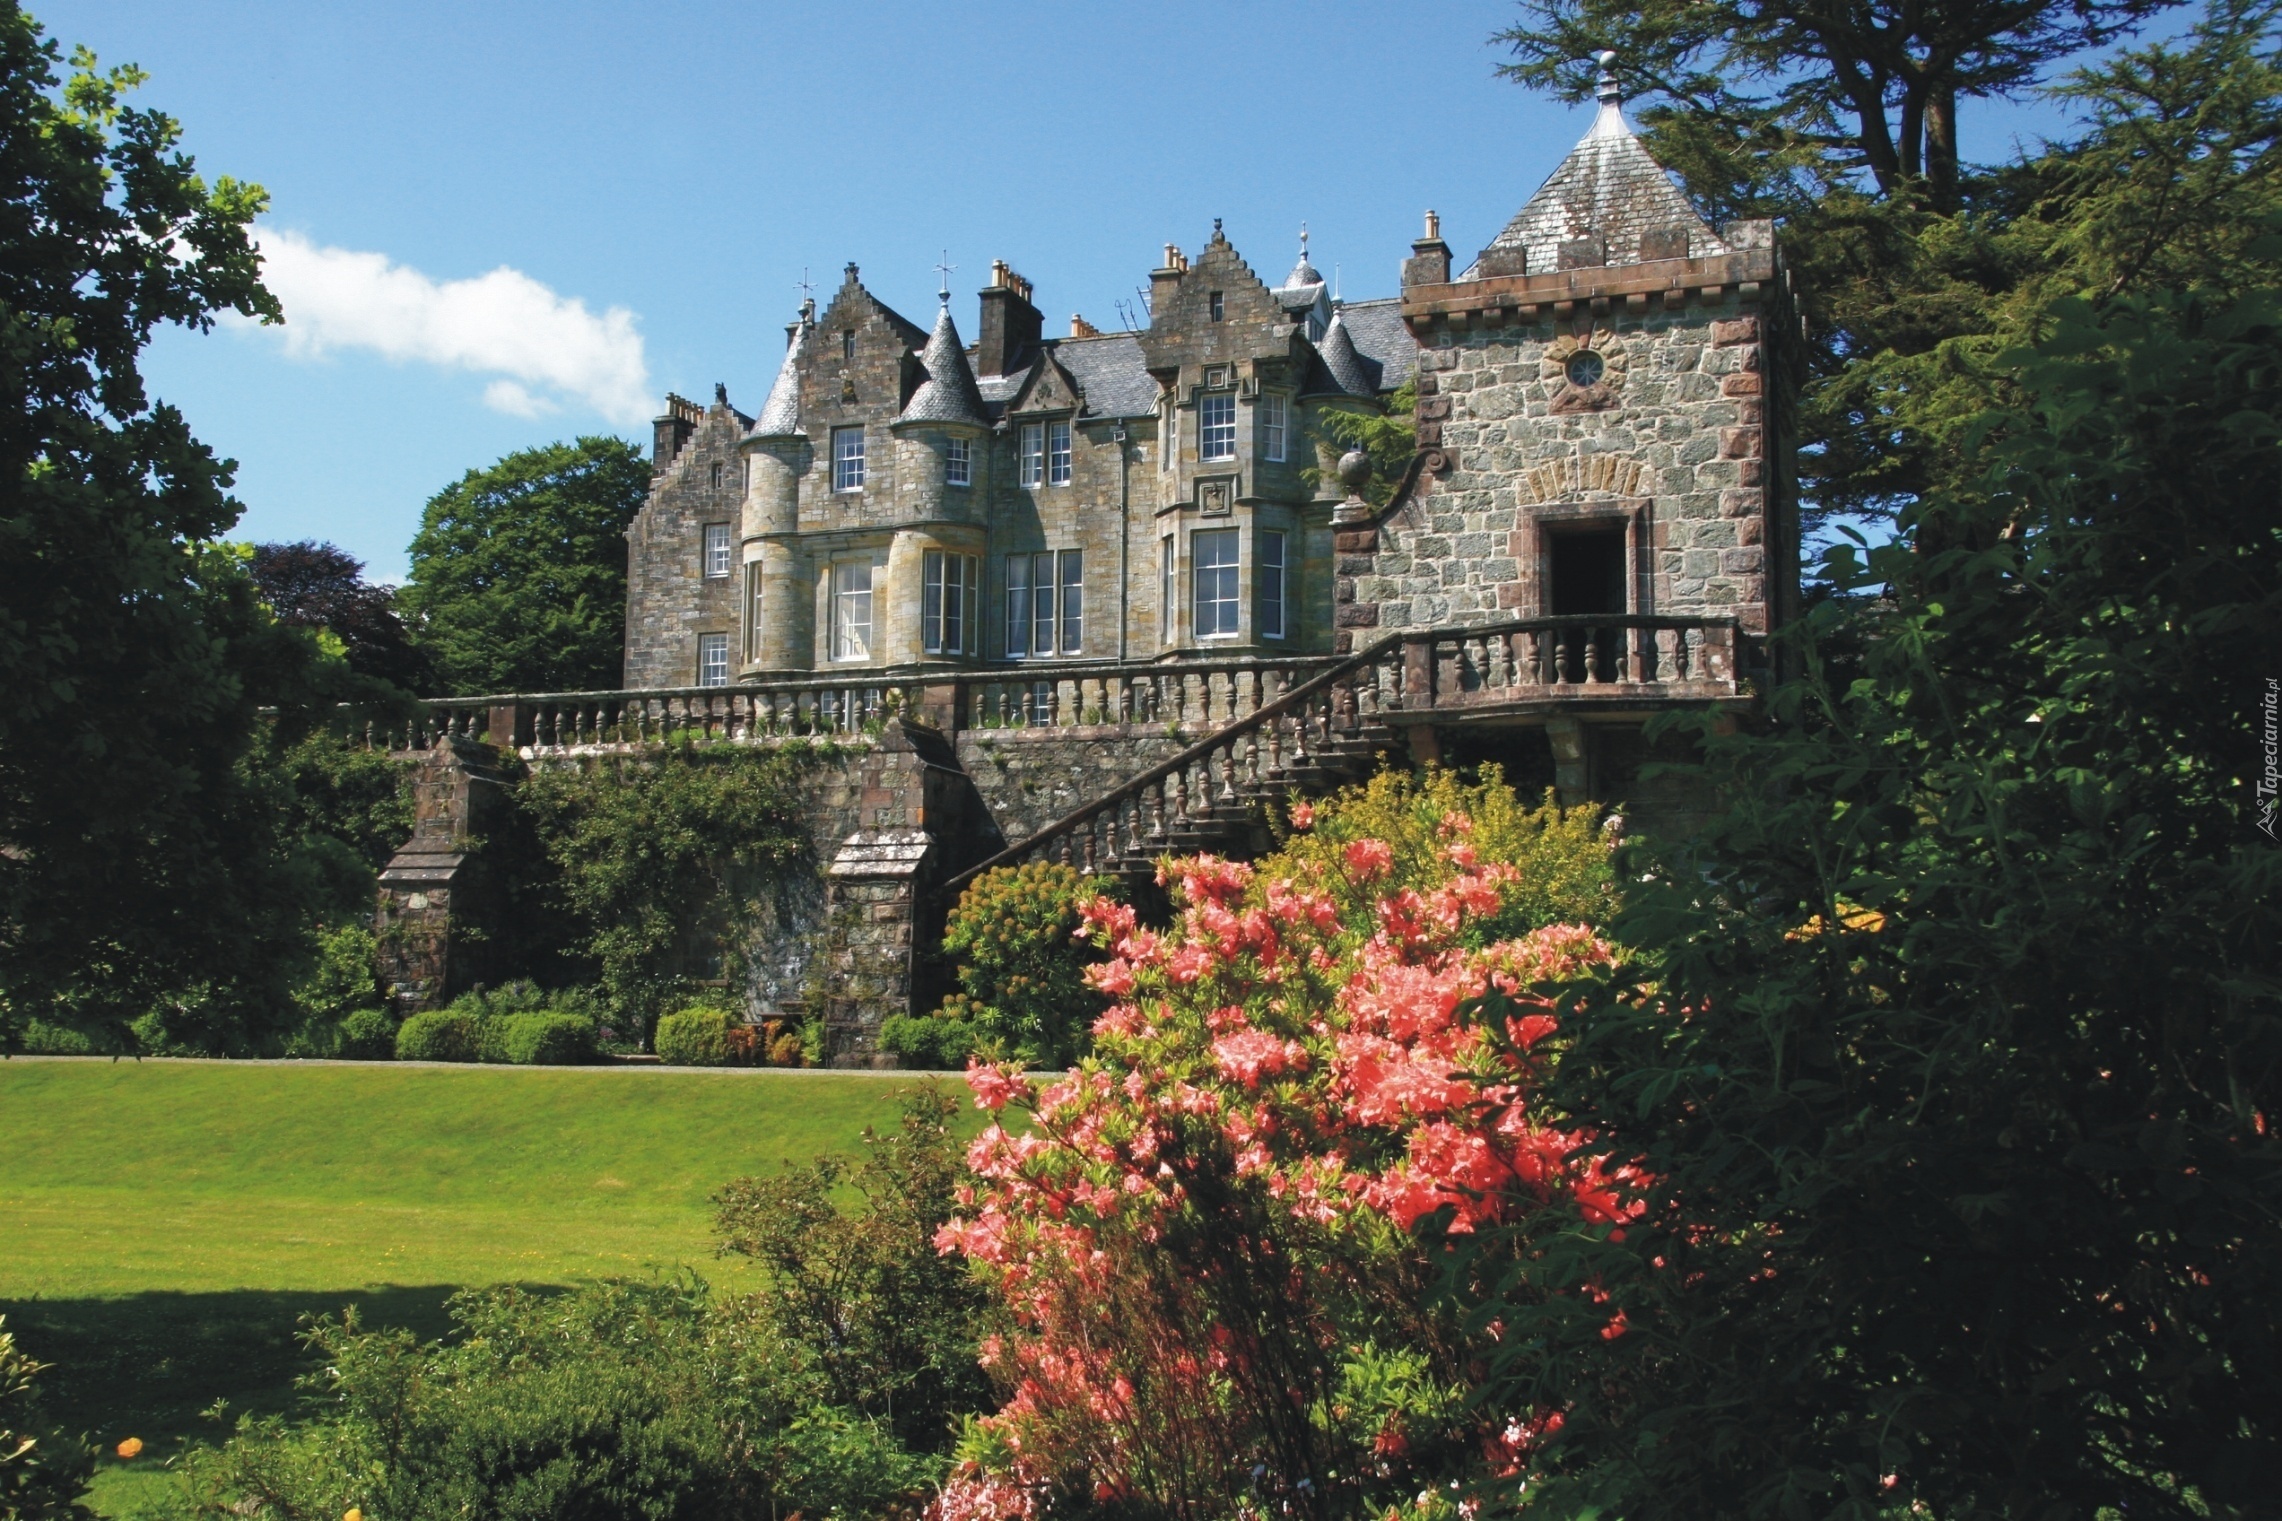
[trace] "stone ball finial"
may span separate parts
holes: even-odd
[[[1604,102],[1615,102],[1621,98],[1621,88],[1615,72],[1615,66],[1618,56],[1617,52],[1604,50],[1596,54],[1595,58],[1600,70],[1596,85],[1597,98]]]
[[[1343,454],[1337,463],[1337,476],[1351,497],[1359,497],[1374,473],[1374,466],[1370,455],[1357,447]]]

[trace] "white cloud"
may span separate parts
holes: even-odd
[[[365,349],[399,361],[411,360],[499,376],[483,391],[486,405],[515,416],[534,417],[575,402],[623,426],[640,426],[653,409],[642,340],[632,311],[614,306],[597,316],[578,298],[567,299],[506,265],[471,279],[439,281],[379,254],[322,246],[293,231],[263,229],[259,235],[266,284],[282,304],[286,319],[281,331],[289,354],[309,358],[342,349]]]

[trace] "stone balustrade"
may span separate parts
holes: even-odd
[[[1397,723],[1542,706],[1687,702],[1738,697],[1739,625],[1727,618],[1588,615],[1398,632],[1377,642],[1370,657],[1225,658],[1142,665],[1051,663],[977,671],[925,668],[802,677],[732,686],[427,699],[409,716],[361,721],[368,748],[421,752],[450,737],[495,744],[532,757],[687,742],[762,742],[803,737],[857,737],[895,715],[948,731],[995,730],[1049,734],[1103,726],[1208,734],[1235,725],[1337,666],[1349,708]]]

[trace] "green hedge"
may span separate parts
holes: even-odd
[[[880,1041],[882,1048],[903,1058],[906,1066],[922,1070],[953,1071],[963,1070],[985,1036],[972,1020],[945,1015],[916,1016],[901,1014],[888,1016],[881,1026]]]
[[[500,1015],[475,1014],[456,1008],[414,1014],[396,1033],[395,1054],[401,1060],[537,1065],[589,1064],[599,1059],[600,1047],[596,1026],[590,1018],[567,1011],[539,1010]]]
[[[740,1022],[723,1010],[698,1006],[666,1015],[659,1020],[654,1039],[656,1053],[665,1063],[698,1066],[723,1066],[729,1064],[731,1053],[730,1031]]]
[[[597,1030],[592,1021],[575,1014],[550,1011],[517,1015],[491,1023],[504,1027],[502,1042],[508,1062],[527,1065],[582,1065],[598,1061],[600,1052]]]
[[[340,1020],[337,1056],[351,1060],[390,1060],[397,1055],[398,1025],[385,1011],[367,1008],[352,1011]]]
[[[481,1057],[480,1027],[484,1022],[473,1016],[446,1009],[416,1013],[404,1021],[396,1035],[396,1055],[399,1060],[416,1061],[472,1062]]]

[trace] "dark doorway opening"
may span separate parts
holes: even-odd
[[[1556,533],[1550,536],[1549,573],[1552,615],[1625,614],[1627,607],[1625,580],[1626,560],[1626,533],[1622,524]]]
[[[1550,612],[1555,616],[1625,615],[1629,610],[1627,592],[1627,535],[1623,523],[1555,532],[1549,536],[1547,564]],[[1585,666],[1590,663],[1595,681],[1619,680],[1624,644],[1623,631],[1613,626],[1563,632],[1559,640],[1561,680],[1587,680]]]

